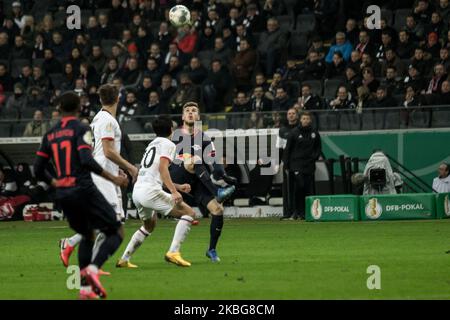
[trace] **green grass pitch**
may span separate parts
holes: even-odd
[[[218,250],[223,261],[219,264],[211,264],[204,255],[209,238],[209,220],[202,220],[199,226],[194,226],[182,248],[183,257],[192,262],[192,268],[180,268],[166,263],[162,258],[170,243],[175,225],[174,221],[160,221],[156,230],[138,251],[133,260],[141,268],[133,270],[115,268],[114,264],[132,235],[140,224],[136,221],[128,221],[126,225],[126,238],[116,255],[103,267],[113,275],[102,279],[111,299],[446,299],[450,298],[450,255],[445,253],[450,247],[450,221],[441,220],[427,221],[416,221],[337,223],[309,223],[293,221],[283,222],[273,219],[231,219],[225,221],[224,231]],[[76,299],[77,292],[66,288],[67,273],[58,259],[58,239],[73,234],[64,222],[27,223],[23,222],[0,222],[0,299]],[[378,265],[381,269],[381,290],[368,290],[366,284],[369,275],[366,271],[369,265]],[[77,262],[73,255],[72,263]]]

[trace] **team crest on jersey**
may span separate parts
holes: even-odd
[[[92,146],[93,144],[93,136],[91,131],[90,130],[86,132],[83,136],[83,141],[87,144]]]

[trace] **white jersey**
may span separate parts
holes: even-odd
[[[96,115],[93,120],[91,124],[91,128],[93,132],[94,140],[94,144],[93,157],[99,164],[103,169],[116,176],[118,175],[119,171],[119,166],[110,160],[106,158],[103,148],[102,144],[102,140],[109,140],[114,141],[114,146],[119,154],[121,150],[121,141],[122,135],[120,127],[116,119],[107,111],[101,109]]]
[[[173,142],[166,138],[158,137],[150,143],[147,148],[142,159],[138,177],[135,187],[139,188],[140,187],[145,186],[154,189],[162,189],[162,182],[160,173],[159,169],[160,163],[160,158],[166,158],[171,162],[174,160],[176,152],[176,146]]]
[[[119,166],[110,160],[106,158],[103,148],[102,140],[109,140],[114,141],[114,147],[117,152],[120,153],[121,147],[121,138],[122,136],[120,127],[116,119],[107,111],[101,110],[96,115],[91,123],[91,127],[94,138],[94,146],[93,157],[105,171],[107,171],[117,177],[119,173]],[[121,189],[110,181],[93,173],[91,175],[94,183],[105,198],[111,205],[117,214],[118,220],[123,220],[125,217],[122,202],[122,198]]]

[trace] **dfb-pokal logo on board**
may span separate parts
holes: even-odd
[[[382,207],[378,202],[377,198],[371,198],[365,208],[365,213],[368,218],[373,220],[377,219],[381,216],[383,209],[382,211]]]
[[[315,199],[311,207],[311,215],[315,220],[319,220],[321,218],[323,210],[322,206],[319,199]]]

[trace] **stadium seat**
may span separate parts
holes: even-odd
[[[325,99],[332,99],[336,97],[336,93],[340,84],[342,84],[342,80],[338,79],[326,79],[324,82],[324,91],[323,95]]]
[[[339,127],[339,113],[337,112],[318,112],[317,115],[319,131],[337,131]]]
[[[398,111],[387,111],[385,112],[384,129],[399,129],[400,127],[400,112]]]
[[[101,46],[104,53],[109,56],[110,54],[111,56],[112,47],[119,41],[115,39],[102,39],[101,42]]]
[[[374,112],[371,110],[364,110],[361,117],[361,130],[373,130],[376,128],[375,125],[375,119]]]
[[[42,67],[43,63],[44,63],[45,59],[33,59],[32,62],[33,67],[40,66],[38,67]]]
[[[305,33],[299,32],[293,32],[291,36],[290,45],[290,54],[295,57],[302,58],[303,58],[307,55],[308,49],[307,37]]]
[[[11,136],[14,137],[22,137],[25,130],[25,128],[27,124],[26,122],[21,122],[14,124],[12,127],[12,132]]]
[[[432,113],[432,121],[431,126],[434,128],[446,127],[450,127],[450,109],[445,109],[447,110],[433,110]]]
[[[411,9],[397,9],[395,12],[395,17],[394,28],[398,31],[404,26],[406,25],[406,17],[412,13]]]
[[[133,120],[129,120],[131,121],[124,121],[122,124],[123,131],[128,134],[138,134],[143,133],[143,130],[141,126],[138,121]]]
[[[206,51],[199,51],[197,55],[201,63],[205,68],[209,69],[212,59],[214,53],[213,52],[213,51],[208,50]]]
[[[288,92],[289,96],[294,97],[298,96],[301,92],[300,93],[301,88],[300,83],[297,81],[289,81],[288,83],[287,81]]]
[[[11,76],[15,78],[19,77],[23,67],[29,65],[31,61],[27,59],[16,59],[11,62]]]
[[[11,129],[11,124],[10,122],[0,121],[0,138],[9,137],[10,137]]]
[[[361,118],[359,114],[358,114],[354,111],[349,111],[347,112],[340,112],[339,119],[339,130],[344,131],[356,131],[361,129]]]
[[[394,16],[392,11],[387,9],[382,9],[381,12],[381,16],[386,19],[387,25],[391,26],[392,25],[394,20]]]
[[[384,122],[385,120],[384,115],[384,111],[378,110],[374,110],[374,125],[376,130],[384,129]]]
[[[13,109],[8,109],[10,110],[2,110],[1,114],[0,112],[0,117],[3,119],[13,120],[17,120],[19,116],[19,114],[17,110]]]
[[[10,67],[10,63],[9,60],[1,59],[0,58],[0,63],[6,65],[6,66],[9,71]]]
[[[55,26],[59,27],[65,25],[66,19],[67,19],[67,15],[65,11],[56,11],[53,17],[54,18],[54,22]]]
[[[409,122],[409,127],[412,128],[428,128],[430,125],[430,111],[426,110],[427,111],[415,110],[414,111],[410,113]]]
[[[36,110],[32,108],[26,108],[21,111],[21,120],[29,120],[33,119],[34,114]]]
[[[159,32],[159,27],[161,23],[161,21],[153,21],[149,23],[149,29],[151,32],[151,33],[155,35],[156,34]]]
[[[293,30],[292,29],[294,25],[294,20],[292,16],[290,15],[283,15],[281,16],[277,16],[276,18],[278,21],[281,28],[287,31]]]
[[[316,19],[314,14],[300,14],[297,16],[296,23],[296,30],[300,32],[307,33],[314,31],[316,24]]]
[[[319,80],[310,80],[306,81],[303,81],[302,85],[305,84],[307,84],[311,86],[311,90],[313,94],[320,96],[322,96],[322,82]]]
[[[63,75],[59,73],[52,73],[54,74],[49,74],[49,76],[53,85],[56,89],[60,89],[60,87],[63,81]]]
[[[85,9],[81,10],[81,20],[82,26],[87,26],[89,19],[91,16],[95,16],[94,15],[92,11],[93,10],[87,9]]]
[[[255,45],[259,44],[259,39],[260,41],[261,35],[263,33],[259,32],[255,32],[254,34],[253,32],[253,38],[254,44],[257,44]]]
[[[40,1],[35,1],[32,7],[31,12],[36,22],[40,22],[45,16],[49,11],[49,7],[50,7],[52,1],[50,0],[38,0]]]
[[[228,123],[227,118],[225,115],[221,114],[216,115],[212,114],[210,114],[207,119],[208,127],[209,129],[226,130],[228,127]]]
[[[95,16],[97,16],[97,18],[100,14],[105,13],[109,18],[111,10],[112,9],[106,8],[101,8],[96,10],[95,11]]]

